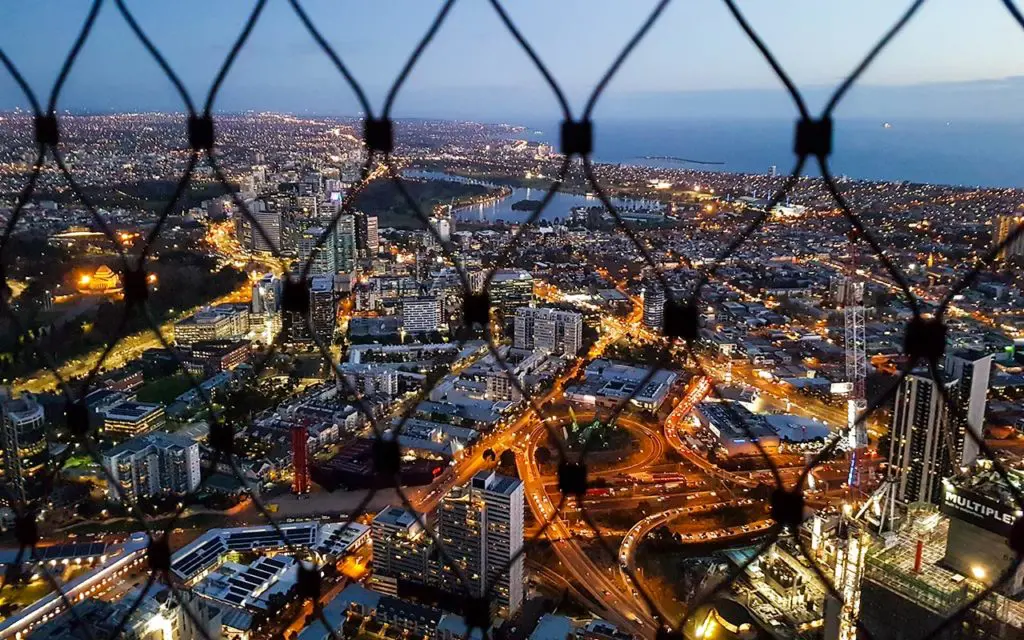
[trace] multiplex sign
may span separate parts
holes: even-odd
[[[985,529],[1001,535],[1008,535],[1013,524],[1016,519],[1014,506],[1006,505],[981,494],[968,490],[947,485],[945,489],[942,512],[947,515],[972,523]]]

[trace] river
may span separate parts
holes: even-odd
[[[470,205],[456,210],[456,216],[458,220],[478,222],[498,222],[520,223],[529,219],[533,212],[512,210],[512,205],[522,200],[542,200],[547,194],[547,190],[526,188],[513,188],[509,196],[478,205]],[[583,206],[601,206],[601,200],[595,195],[582,195],[558,192],[552,198],[541,214],[540,220],[552,221],[556,219],[564,220],[568,218],[573,208]],[[433,171],[408,170],[402,174],[410,178],[478,184],[493,187],[500,186],[491,183]],[[661,209],[661,204],[656,202],[641,200],[615,198],[611,201],[617,209]]]

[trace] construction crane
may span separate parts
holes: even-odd
[[[860,461],[868,444],[866,426],[863,421],[858,422],[858,418],[867,407],[866,392],[866,375],[867,371],[865,326],[864,283],[857,280],[857,250],[856,243],[858,236],[855,232],[851,232],[850,239],[852,247],[851,267],[841,286],[840,299],[844,309],[844,341],[846,378],[850,386],[847,402],[847,448],[850,453],[850,464],[847,484],[852,488],[859,487],[861,482]]]

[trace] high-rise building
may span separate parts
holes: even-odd
[[[310,284],[310,324],[315,335],[323,342],[329,345],[332,341],[336,323],[336,308],[333,284],[333,277],[323,276],[312,277]]]
[[[413,512],[397,507],[385,507],[374,519],[371,524],[371,536],[373,552],[372,565],[373,569],[372,584],[377,590],[394,595],[398,593],[398,581],[426,584],[429,579],[428,560],[431,547],[431,540],[422,523]]]
[[[919,371],[907,375],[897,392],[890,434],[889,462],[894,468],[897,481],[895,499],[903,505],[915,502],[928,502],[939,505],[942,495],[942,479],[952,474],[958,451],[962,451],[962,445],[955,442],[956,436],[951,428],[949,410],[936,383],[927,372]],[[948,392],[952,392],[955,382],[943,382]]]
[[[306,264],[310,262],[309,275],[327,275],[332,276],[337,271],[336,254],[334,243],[334,234],[327,234],[322,244],[319,244],[322,236],[326,233],[326,228],[319,226],[313,226],[306,229],[302,234],[299,240],[298,255],[300,263],[299,269],[305,269]]]
[[[252,286],[252,298],[250,320],[250,327],[259,333],[265,344],[272,342],[281,328],[281,310],[280,305],[282,290],[282,281],[272,274],[268,273]]]
[[[1019,226],[1024,223],[1024,216],[1006,215],[1000,215],[994,219],[993,242],[993,246],[998,246],[1005,241],[1014,231]],[[998,258],[1004,260],[1011,257],[1024,255],[1024,234],[1021,234],[1007,244],[999,253]]]
[[[514,347],[522,349],[528,349],[573,356],[578,353],[582,345],[582,314],[549,308],[539,308],[521,307],[516,310],[514,324]]]
[[[533,277],[528,271],[517,269],[500,269],[495,272],[490,284],[489,293],[492,306],[507,320],[511,320],[519,307],[529,307],[533,305]]]
[[[441,568],[442,586],[454,593],[464,593],[463,588],[469,589],[471,597],[492,593],[497,615],[508,617],[516,613],[522,604],[524,587],[524,556],[520,553],[523,545],[524,487],[518,479],[499,475],[491,471],[481,471],[475,475],[467,485],[453,488],[443,500],[438,510],[438,534],[445,550],[443,562],[452,563]]]
[[[241,211],[235,212],[236,235],[243,248],[252,251],[270,253],[281,250],[282,244],[282,231],[283,221],[281,212],[274,203],[261,199],[247,201],[248,215]]]
[[[403,298],[401,302],[401,312],[404,331],[410,333],[417,333],[438,331],[441,321],[441,305],[437,297],[433,296],[419,296],[421,297]]]
[[[162,432],[154,432],[127,440],[103,454],[103,464],[113,480],[133,502],[139,498],[163,494],[187,494],[197,489],[200,483],[200,459],[198,443],[186,437]],[[112,486],[107,489],[111,499],[120,500],[122,493]]]
[[[354,214],[356,226],[356,242],[358,254],[364,258],[371,258],[377,255],[379,250],[379,241],[378,220],[377,216],[371,215],[361,212],[357,212]]]
[[[665,292],[658,282],[648,282],[644,287],[642,296],[643,298],[643,313],[642,320],[644,326],[653,331],[660,332],[663,330],[664,320],[664,310],[666,302]]]
[[[972,350],[961,350],[947,353],[944,368],[947,376],[954,381],[953,396],[955,406],[950,419],[954,440],[958,447],[955,459],[959,460],[958,466],[968,466],[977,459],[980,448],[977,443],[983,436],[982,426],[984,422],[993,356]],[[969,428],[975,437],[967,433]]]
[[[338,217],[334,227],[333,242],[335,254],[335,271],[350,272],[354,269],[357,256],[357,228],[355,215],[343,214]]]
[[[34,482],[45,470],[48,459],[48,450],[43,407],[29,394],[25,394],[18,398],[5,397],[0,405],[2,412],[2,432],[0,432],[0,444],[3,450],[3,481],[15,498],[22,501],[36,496]]]

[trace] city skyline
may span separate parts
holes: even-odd
[[[1010,640],[1024,636],[1024,244],[1024,121],[1016,111],[1024,96],[1024,33],[997,0],[976,10],[953,0],[930,0],[837,105],[833,121],[794,123],[796,109],[724,2],[671,3],[602,96],[589,122],[560,122],[560,107],[499,18],[496,2],[457,1],[384,120],[361,118],[343,83],[284,1],[132,6],[201,105],[213,74],[253,6],[265,8],[208,114],[187,123],[169,83],[126,27],[115,0],[88,2],[15,6],[0,28],[0,43],[42,96],[85,12],[98,7],[99,16],[51,116],[0,104],[0,626],[0,640],[825,640]],[[826,9],[809,0],[739,4],[793,78],[812,116],[873,42],[906,8],[876,0]],[[526,0],[506,8],[562,86],[575,115],[618,47],[655,4]],[[409,47],[442,5],[398,0],[384,8],[309,1],[307,10],[379,106]]]

